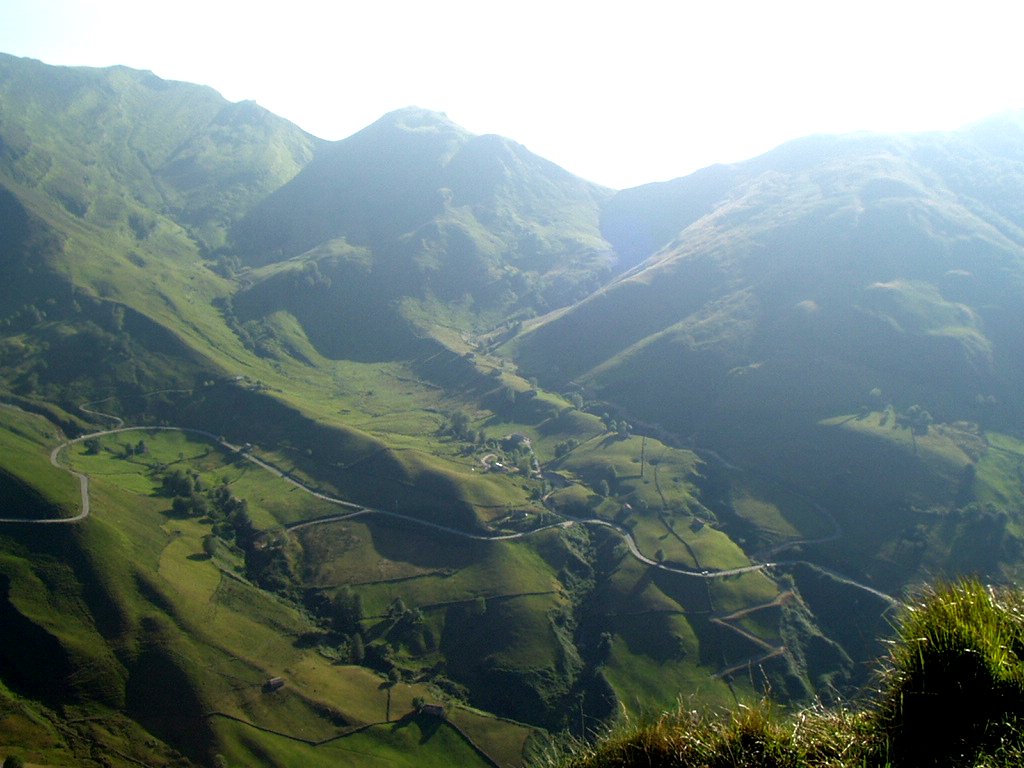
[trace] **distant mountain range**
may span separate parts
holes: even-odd
[[[403,108],[345,140],[326,143],[250,102],[230,104],[210,89],[124,68],[60,68],[0,54],[0,402],[0,469],[0,517],[50,518],[78,513],[77,483],[59,464],[90,477],[93,514],[73,526],[0,523],[0,708],[22,725],[0,741],[36,762],[224,762],[325,763],[341,759],[322,744],[354,738],[366,754],[440,765],[453,743],[482,764],[523,764],[529,730],[589,729],[624,706],[667,707],[681,694],[715,705],[770,693],[788,701],[851,696],[868,679],[891,604],[921,580],[968,571],[998,582],[1021,576],[1024,533],[1024,111],[942,134],[810,136],[743,163],[708,168],[684,178],[616,192],[583,181],[505,137],[472,135],[436,112]],[[48,454],[68,439],[124,426],[200,429],[99,435]],[[444,701],[451,716],[435,722],[438,709],[409,709],[413,701]],[[121,731],[149,745],[129,755]],[[51,676],[24,674],[55,657]],[[224,446],[252,451],[249,464]]]
[[[794,142],[747,163],[711,168],[681,180],[622,191],[602,211],[602,231],[630,268],[573,308],[537,323],[518,345],[519,361],[542,377],[577,381],[635,414],[711,444],[728,444],[738,451],[751,441],[737,434],[762,424],[776,430],[796,418],[816,420],[861,406],[875,387],[901,408],[920,402],[942,421],[979,420],[979,402],[990,419],[1020,424],[1022,316],[1020,262],[1024,240],[1024,208],[1021,201],[1024,114],[995,119],[954,133],[913,136],[817,137]],[[663,401],[668,390],[674,395],[671,407]],[[567,351],[565,339],[582,341]]]

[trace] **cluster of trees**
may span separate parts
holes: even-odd
[[[570,438],[559,442],[555,445],[554,452],[555,458],[561,458],[567,455],[580,444],[579,440],[574,438]]]
[[[179,467],[162,476],[160,493],[172,499],[171,510],[178,517],[202,517],[208,515],[210,511],[210,504],[208,496],[203,493],[204,487],[202,480],[199,474],[195,472],[189,473]]]
[[[393,601],[373,633],[378,638],[368,643],[363,630],[365,615],[361,596],[346,585],[332,595],[319,590],[308,590],[304,598],[305,607],[333,634],[332,644],[339,648],[350,663],[363,665],[398,679],[401,675],[395,656],[404,648],[412,656],[422,656],[437,650],[438,642],[433,629],[426,621],[421,609],[408,607],[400,597]]]
[[[287,549],[287,540],[284,536],[273,537],[253,529],[250,538],[236,528],[236,542],[244,553],[246,573],[249,579],[265,589],[291,598],[295,597],[297,580]]]
[[[387,618],[392,623],[386,634],[386,638],[395,649],[404,645],[413,656],[421,656],[437,649],[437,640],[431,627],[425,621],[423,613],[420,609],[407,607],[401,598],[397,598],[389,608]]]
[[[1014,560],[1019,558],[1024,547],[1021,542],[1008,528],[1010,517],[1009,512],[990,503],[973,502],[953,511],[951,522],[955,526],[950,545],[950,557],[960,570],[984,573],[997,569],[1000,560]]]
[[[927,434],[928,428],[933,421],[931,414],[919,405],[916,404],[909,407],[905,412],[898,414],[896,420],[897,426],[909,428],[916,435],[922,435]]]
[[[910,429],[916,435],[927,435],[928,428],[933,422],[933,418],[929,411],[918,404],[914,404],[902,412],[895,412],[895,418],[896,426]],[[883,394],[880,388],[875,387],[868,394],[866,400],[859,408],[862,416],[873,410],[882,410],[884,414],[879,426],[884,426],[888,421],[888,410],[893,406]]]
[[[332,596],[320,590],[308,590],[304,597],[304,605],[334,636],[335,644],[339,647],[348,649],[348,660],[355,664],[362,664],[365,659],[365,643],[362,631],[362,622],[364,618],[364,609],[361,595],[354,592],[349,586],[345,586]]]
[[[625,419],[619,420],[612,419],[606,412],[601,417],[603,423],[608,431],[616,434],[621,438],[626,438],[630,437],[632,430],[632,426]]]
[[[483,430],[473,430],[470,415],[461,409],[446,414],[445,420],[439,430],[439,434],[443,436],[450,436],[455,439],[482,446],[486,441],[486,435]]]
[[[217,540],[236,546],[244,557],[247,577],[263,588],[281,594],[291,594],[295,587],[294,571],[286,550],[286,542],[283,538],[275,539],[257,529],[250,516],[247,501],[234,495],[226,482],[212,488],[207,487],[198,473],[175,468],[162,476],[160,493],[171,498],[171,511],[178,516],[208,518],[212,524],[212,535],[204,544],[207,554],[214,555],[217,550]]]
[[[148,454],[149,450],[147,445],[142,438],[136,444],[126,443],[122,445],[121,458],[131,458],[135,456],[143,456]],[[98,455],[101,451],[101,443],[99,438],[93,437],[84,441],[84,445],[87,455]]]

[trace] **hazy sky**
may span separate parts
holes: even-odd
[[[1019,40],[1024,11],[1008,0],[765,1],[753,2],[701,1],[447,0],[352,2],[193,0],[0,0],[0,51],[59,64],[101,66],[120,64],[151,70],[161,77],[211,85],[230,100],[252,99],[321,138],[338,139],[350,135],[391,110],[412,104],[443,112],[473,133],[501,133],[586,179],[618,188],[681,176],[703,166],[749,158],[793,137],[823,132],[949,129],[997,112],[1024,107]]]

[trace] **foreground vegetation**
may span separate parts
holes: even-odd
[[[976,580],[966,580],[936,587],[904,608],[898,621],[897,636],[880,671],[875,694],[858,708],[816,708],[781,717],[770,703],[738,709],[724,716],[708,716],[684,705],[653,720],[624,720],[592,745],[578,740],[550,753],[542,765],[560,768],[625,768],[629,766],[689,768],[747,767],[752,768],[851,768],[915,766],[1019,766],[1024,758],[1024,731],[1020,728],[1024,707],[1024,592],[986,587]]]

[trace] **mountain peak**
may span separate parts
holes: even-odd
[[[426,109],[415,106],[408,106],[388,113],[363,130],[371,130],[388,129],[411,133],[429,132],[434,133],[453,133],[465,138],[473,136],[469,132],[449,119],[445,113]]]

